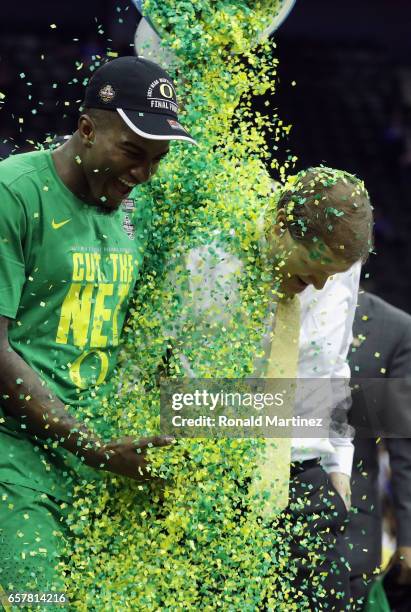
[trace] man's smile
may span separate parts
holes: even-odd
[[[134,186],[138,183],[132,183],[122,178],[118,178],[118,180],[131,189],[131,188],[136,187]]]

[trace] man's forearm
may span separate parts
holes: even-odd
[[[0,402],[6,414],[21,423],[28,434],[46,440],[58,441],[61,446],[73,453],[84,458],[85,462],[89,465],[96,468],[102,464],[102,441],[80,422],[71,416],[61,401],[53,395],[36,373],[18,354],[9,347],[1,346],[0,351]]]

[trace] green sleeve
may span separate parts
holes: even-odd
[[[0,315],[15,318],[18,310],[22,289],[26,280],[24,254],[23,250],[24,238],[26,231],[26,218],[24,208],[15,194],[5,185],[0,182]]]

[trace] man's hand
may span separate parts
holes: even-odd
[[[156,437],[142,438],[138,440],[131,437],[124,437],[113,441],[105,445],[100,449],[99,454],[101,457],[101,468],[110,472],[131,478],[138,481],[145,481],[155,479],[151,474],[149,467],[149,463],[146,456],[147,449],[153,447],[163,447],[172,444],[174,438],[170,436],[154,436]]]
[[[9,345],[8,334],[9,319],[0,315],[0,387],[2,394],[2,407],[6,415],[24,424],[25,432],[46,441],[55,440],[64,448],[84,460],[87,465],[95,469],[103,469],[138,480],[151,480],[149,466],[145,453],[149,447],[160,447],[172,444],[173,438],[169,436],[159,436],[137,440],[127,437],[112,441],[106,444],[91,430],[80,421],[76,420],[56,396],[44,384],[37,374]]]
[[[332,484],[339,494],[343,500],[348,512],[351,508],[351,496],[350,477],[343,473],[337,472],[333,472],[328,474]]]
[[[390,562],[390,566],[396,565],[400,567],[400,572],[397,581],[399,585],[411,585],[411,546],[399,546],[397,549]]]

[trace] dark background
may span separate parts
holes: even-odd
[[[286,156],[286,148],[298,156],[297,169],[321,163],[354,172],[366,181],[376,212],[376,256],[372,256],[364,271],[364,285],[393,303],[411,313],[411,247],[409,238],[411,231],[411,1],[405,0],[297,0],[296,6],[275,37],[280,64],[278,92],[270,100],[273,109],[277,109],[282,119],[294,126],[282,152]],[[73,0],[69,3],[50,0],[35,3],[26,1],[2,4],[0,23],[0,91],[7,95],[0,103],[0,158],[33,147],[29,141],[43,141],[47,134],[64,134],[74,132],[78,107],[82,100],[84,79],[90,75],[90,68],[110,50],[123,54],[133,54],[133,38],[139,15],[132,3],[126,0]],[[262,100],[255,100],[256,108],[262,105]]]

